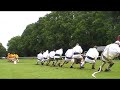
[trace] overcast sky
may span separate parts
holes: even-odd
[[[45,15],[50,13],[50,11],[0,11],[0,41],[5,48],[7,49],[7,45],[8,41],[9,40],[13,37],[20,35],[21,37],[21,35],[25,29],[28,24],[29,26],[29,24],[37,22],[39,20],[39,16],[40,17],[46,16]]]

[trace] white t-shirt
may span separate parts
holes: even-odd
[[[47,49],[46,52],[43,53],[43,58],[49,58],[49,53]]]
[[[73,49],[68,49],[65,54],[66,57],[72,57],[73,55]]]
[[[59,49],[57,50],[56,50],[55,54],[60,54],[60,57],[63,53],[63,49]]]
[[[82,53],[83,51],[81,47],[82,46],[77,45],[73,48],[73,52]]]
[[[54,56],[54,60],[55,58],[60,58],[62,55],[63,54],[63,49],[61,48],[61,49],[56,50],[55,54],[59,54]],[[58,56],[59,55],[59,56]]]
[[[55,51],[51,51],[49,54],[50,59],[51,58],[54,58],[55,54]]]
[[[38,59],[41,60],[43,59],[43,57],[42,53],[39,53],[37,56]]]
[[[118,44],[112,43],[114,44],[110,44],[106,46],[102,54],[107,58],[110,59],[114,59],[114,58],[119,56],[120,52],[120,48]]]
[[[99,53],[96,48],[91,48],[87,51],[86,56],[88,56],[96,59],[95,60],[98,58],[99,54]]]

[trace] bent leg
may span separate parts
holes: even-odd
[[[111,59],[108,63],[109,63],[108,67],[104,70],[106,71],[112,71],[110,69],[114,64]]]
[[[101,66],[101,71],[104,71],[102,69],[106,63],[104,60],[102,64],[99,68],[98,70],[99,72],[100,68]]]
[[[92,69],[95,69],[95,63],[92,64]]]
[[[67,62],[65,61],[59,66],[61,67]]]
[[[46,64],[46,66],[48,66],[50,62],[50,60],[48,60]]]

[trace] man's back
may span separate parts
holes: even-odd
[[[120,49],[119,45],[118,45],[114,43],[112,44],[110,44],[106,46],[103,52],[103,54],[106,58],[111,59],[115,58],[116,57],[120,54]]]
[[[72,57],[73,55],[73,50],[72,49],[68,49],[65,54],[66,57]]]
[[[51,51],[49,54],[50,58],[54,58],[55,54],[55,51]]]
[[[63,53],[63,49],[59,49],[57,50],[56,50],[55,54],[59,54],[61,56]]]
[[[86,56],[89,56],[93,58],[97,59],[99,55],[99,53],[96,48],[90,48],[86,54]]]
[[[43,57],[42,53],[39,53],[37,56],[38,59],[42,59]]]
[[[73,52],[75,52],[82,53],[83,51],[81,47],[82,46],[77,45],[73,48]]]
[[[49,53],[47,49],[46,52],[43,53],[43,57],[46,58],[50,57],[49,56]]]

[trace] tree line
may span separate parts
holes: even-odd
[[[64,52],[69,48],[75,47],[74,46],[78,43],[80,44],[84,51],[88,50],[90,47],[97,46],[103,46],[108,44],[114,42],[119,34],[120,30],[120,11],[52,11],[52,12],[48,14],[43,17],[40,17],[38,21],[34,23],[32,23],[26,26],[26,28],[22,34],[21,36],[16,36],[10,39],[7,44],[8,48],[7,52],[13,53],[17,53],[20,56],[36,56],[40,51],[44,51],[48,49],[50,51],[54,49],[56,49],[63,48]]]

